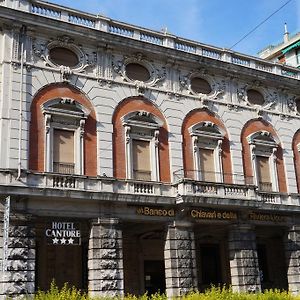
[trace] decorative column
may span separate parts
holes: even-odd
[[[5,270],[2,273],[0,287],[0,299],[12,298],[33,295],[35,291],[35,229],[27,222],[21,222],[19,224],[11,225],[9,229],[8,247]],[[1,248],[3,249],[3,226],[1,223]],[[1,267],[3,267],[3,251],[1,252]]]
[[[192,290],[197,288],[196,259],[195,248],[194,233],[192,229],[192,225],[189,223],[176,221],[167,227],[167,232],[164,252],[165,264],[166,286],[166,291],[168,298],[177,297],[187,293]]]
[[[92,223],[90,232],[88,256],[88,270],[89,292],[91,296],[108,297],[122,296],[124,292],[123,275],[123,265],[122,242],[122,232],[119,228],[119,223],[118,219],[110,218],[99,219],[97,221]]]
[[[287,264],[287,271],[288,287],[290,292],[294,294],[300,294],[300,225],[296,225],[289,228],[285,238],[285,252]]]
[[[231,282],[233,290],[239,292],[256,292],[261,290],[260,276],[256,246],[256,237],[254,229],[250,225],[244,224],[246,225],[233,225],[229,233],[229,252],[230,260]]]

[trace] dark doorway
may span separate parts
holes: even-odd
[[[87,288],[87,266],[88,244],[85,224],[77,223],[76,228],[80,228],[81,238],[79,239],[57,238],[47,236],[46,232],[51,231],[52,221],[47,223],[43,222],[39,223],[36,228],[37,232],[36,257],[36,289],[44,290],[48,290],[53,280],[54,280],[56,285],[60,288],[67,282],[69,286],[73,286],[86,292]],[[69,222],[70,224],[74,222]]]
[[[37,287],[40,289],[45,290],[49,289],[51,283],[54,279],[56,284],[60,289],[67,281],[69,286],[74,286],[77,288],[84,290],[86,286],[86,256],[87,253],[85,245],[69,246],[43,245],[42,247],[40,243],[38,245],[38,270]]]
[[[164,293],[165,291],[165,270],[164,261],[156,260],[148,260],[144,261],[144,274],[145,286],[145,290],[148,294],[149,295],[153,294],[157,292]]]
[[[213,244],[209,244],[211,245],[202,245],[200,246],[201,268],[202,280],[201,284],[203,288],[206,288],[212,285],[218,285],[222,283],[222,278],[221,274],[222,274],[220,259],[220,250],[219,245]]]
[[[263,290],[267,288],[265,287],[268,287],[269,279],[268,262],[267,259],[267,255],[266,246],[262,244],[258,244],[257,247],[257,252],[259,267],[260,276],[261,284]]]

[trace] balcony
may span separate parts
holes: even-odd
[[[241,174],[209,174],[210,178],[215,178],[215,181],[203,181],[195,179],[196,175],[196,171],[189,171],[184,173],[182,170],[174,173],[174,183],[166,183],[150,181],[117,179],[116,178],[101,176],[88,176],[52,173],[40,173],[36,172],[22,171],[20,178],[17,178],[17,169],[0,169],[0,195],[4,196],[9,195],[13,196],[42,197],[43,199],[64,198],[71,198],[77,200],[113,201],[131,203],[144,203],[167,205],[174,204],[182,202],[194,204],[211,204],[230,205],[237,206],[242,205],[259,207],[268,204],[300,206],[300,199],[298,194],[291,195],[290,194],[259,190],[253,183],[252,178],[246,178]]]
[[[49,197],[82,199],[122,201],[139,203],[138,202],[146,203],[151,202],[159,203],[161,202],[165,204],[170,203],[175,203],[175,187],[169,184],[159,182],[136,180],[126,180],[103,176],[88,176],[71,174],[49,173],[40,173],[36,172],[22,171],[21,177],[17,179],[17,170],[13,169],[2,169],[0,172],[0,194],[5,195],[17,195],[37,197],[41,196],[45,198]]]
[[[288,205],[293,204],[299,205],[299,201],[298,197],[292,197],[284,193],[272,192],[272,183],[261,182],[258,187],[254,183],[253,177],[245,177],[244,174],[232,173],[203,172],[199,171],[191,170],[184,171],[182,169],[174,172],[174,179],[177,183],[178,190],[178,194],[183,197],[186,197],[188,202],[204,201],[200,199],[206,199],[205,202],[210,201],[216,201],[220,202],[223,198],[223,203],[235,205],[237,202],[246,201],[250,201],[251,205],[259,206],[266,203],[271,204],[283,204]]]

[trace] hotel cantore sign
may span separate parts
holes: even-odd
[[[80,245],[81,241],[81,233],[79,223],[69,222],[54,221],[52,222],[46,226],[45,232],[46,240],[47,238],[47,243],[53,245]]]

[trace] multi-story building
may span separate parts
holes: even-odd
[[[3,217],[1,232],[2,297],[34,293],[37,288],[47,289],[53,277],[59,286],[65,281],[94,295],[121,295],[125,293],[141,294],[145,292],[164,291],[171,297],[195,289],[203,290],[211,284],[227,284],[237,291],[256,291],[267,288],[284,288],[298,294],[300,287],[300,204],[299,200],[300,178],[300,73],[299,69],[180,38],[167,33],[153,31],[37,0],[5,0],[0,2],[1,29],[0,48],[0,189]]]
[[[285,23],[285,30],[282,42],[276,45],[270,45],[258,53],[261,58],[276,62],[279,62],[287,65],[296,67],[300,68],[300,32],[290,35],[287,29],[287,25]]]

